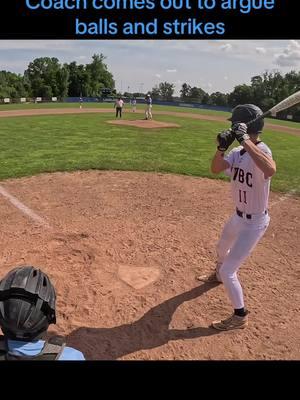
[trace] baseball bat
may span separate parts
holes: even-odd
[[[248,127],[253,124],[253,123],[270,115],[275,117],[278,112],[285,110],[292,107],[293,106],[300,103],[300,91],[297,91],[297,92],[283,100],[273,107],[258,117],[253,120],[249,121],[246,125]]]

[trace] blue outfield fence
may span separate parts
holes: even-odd
[[[169,106],[183,107],[188,108],[194,108],[211,110],[218,111],[231,112],[233,108],[226,107],[207,105],[199,103],[186,103],[178,101],[169,102],[167,101],[153,100],[153,104]]]
[[[197,103],[185,103],[181,101],[171,101],[153,100],[153,105],[172,106],[178,107],[193,108],[205,109],[209,110],[220,111],[231,112],[232,109],[228,107],[224,107],[208,105]],[[82,100],[83,102],[94,103],[99,103],[114,102],[116,99],[110,98],[105,99],[94,97],[83,97]],[[80,97],[69,97],[62,100],[68,103],[76,102],[80,102]],[[145,100],[137,97],[137,104],[145,104]],[[129,103],[131,99],[122,97],[124,101]]]
[[[102,100],[101,98],[93,97],[82,97],[82,101],[85,102],[90,102],[94,103],[98,102],[102,102]],[[63,99],[63,102],[70,103],[80,102],[81,97],[68,97]]]

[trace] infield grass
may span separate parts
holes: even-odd
[[[216,133],[227,126],[226,122],[199,121],[186,118],[163,116],[157,116],[156,120],[173,122],[180,124],[181,128],[143,129],[126,126],[110,125],[105,122],[112,119],[112,114],[100,114],[66,115],[25,117],[0,119],[1,150],[0,155],[0,179],[28,176],[46,172],[96,169],[103,170],[122,170],[151,171],[180,174],[216,178],[209,170],[211,159],[215,151],[215,139]],[[300,195],[300,159],[299,155],[300,137],[267,130],[264,134],[263,139],[271,148],[277,163],[277,173],[272,180],[272,190],[286,192],[293,190]],[[132,119],[132,114],[126,114],[125,118]],[[228,179],[220,174],[217,178]]]

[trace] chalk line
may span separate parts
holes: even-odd
[[[12,204],[24,214],[26,215],[36,222],[37,222],[41,225],[49,229],[53,228],[47,223],[45,219],[44,219],[35,213],[35,212],[25,205],[15,197],[8,192],[4,187],[0,185],[0,194],[4,197],[9,200],[11,204]]]
[[[294,189],[290,191],[284,195],[279,198],[280,199],[270,204],[269,208],[272,208],[273,206],[278,204],[282,202],[287,200],[294,195],[297,191],[298,190]]]

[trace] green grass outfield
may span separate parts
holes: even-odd
[[[162,121],[170,121],[180,124],[181,128],[169,128],[148,130],[126,126],[108,125],[106,121],[113,118],[112,113],[96,114],[41,116],[1,118],[0,123],[1,151],[0,156],[0,179],[28,176],[46,172],[94,169],[119,170],[152,171],[208,177],[215,177],[209,171],[210,162],[215,150],[215,141],[216,133],[227,126],[226,122],[199,121],[183,117],[157,116],[156,119]],[[300,195],[300,159],[299,155],[300,137],[293,136],[288,134],[267,130],[264,134],[264,140],[271,146],[278,170],[272,181],[272,190],[286,192],[293,190]],[[132,119],[132,114],[126,114],[125,118]],[[220,176],[223,180],[227,178]]]

